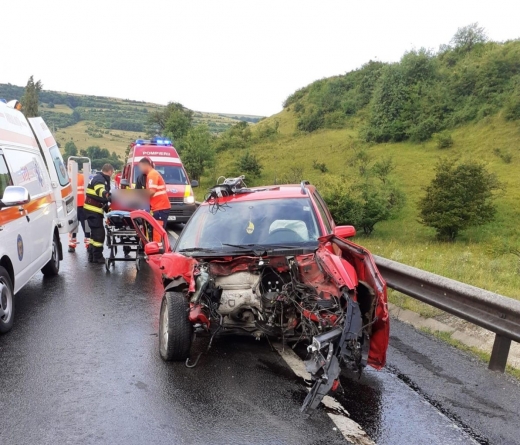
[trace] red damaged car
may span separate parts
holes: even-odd
[[[242,176],[215,186],[187,224],[172,251],[166,234],[147,213],[141,211],[131,212],[134,223],[146,243],[145,252],[150,263],[157,266],[162,274],[165,290],[160,312],[159,348],[162,359],[188,362],[194,333],[207,332],[212,338],[217,334],[239,334],[280,340],[291,345],[305,341],[309,354],[305,365],[315,381],[301,411],[316,408],[328,391],[336,389],[341,365],[360,372],[367,364],[379,370],[385,365],[389,331],[386,285],[368,251],[346,239],[355,235],[353,226],[336,226],[325,203],[314,186],[307,184],[246,188]],[[148,242],[141,228],[146,222],[163,235],[163,243]]]

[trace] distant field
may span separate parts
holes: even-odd
[[[40,94],[40,112],[53,132],[62,147],[68,140],[73,140],[79,149],[84,149],[90,146],[96,145],[122,155],[130,142],[140,137],[146,137],[148,117],[150,113],[163,109],[163,105],[134,100],[84,95],[43,90]],[[243,120],[253,124],[263,117],[250,115],[213,113],[194,111],[194,124],[204,123],[208,125],[210,131],[216,134],[223,132],[232,125]],[[0,96],[10,99],[21,98],[25,88],[9,84],[0,84]]]
[[[80,150],[88,147],[97,145],[101,148],[107,148],[110,152],[114,151],[119,155],[123,155],[129,143],[144,136],[143,133],[117,130],[106,130],[109,134],[103,134],[102,137],[93,137],[86,132],[90,122],[81,121],[72,126],[55,131],[55,136],[62,148],[68,140],[72,140]]]

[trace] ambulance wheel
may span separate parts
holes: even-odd
[[[141,260],[142,259],[138,258],[136,260],[136,267],[137,271],[140,271],[141,269]]]
[[[13,286],[9,275],[5,268],[0,266],[0,334],[6,333],[12,328],[14,319],[14,297]]]
[[[189,304],[186,298],[182,293],[176,292],[166,292],[162,300],[160,312],[159,339],[159,351],[162,358],[167,361],[185,361],[189,356],[191,347],[193,328],[188,318]]]
[[[111,260],[109,258],[105,258],[105,267],[107,272],[110,272],[110,268]]]
[[[51,258],[49,261],[41,270],[44,276],[55,276],[59,274],[60,267],[59,248],[59,241],[58,237],[54,234],[52,245],[52,253]]]

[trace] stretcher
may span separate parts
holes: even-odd
[[[121,190],[119,189],[112,192],[110,210],[106,215],[105,225],[106,233],[106,245],[110,250],[110,254],[105,260],[105,265],[107,272],[110,272],[110,268],[115,266],[115,262],[135,262],[136,269],[139,271],[144,253],[143,244],[137,233],[133,222],[130,216],[130,212],[136,210],[142,210],[149,211],[148,197],[143,194],[141,190]],[[146,226],[140,230],[147,231]],[[122,255],[118,256],[121,250]]]

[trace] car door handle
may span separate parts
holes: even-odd
[[[27,222],[30,222],[30,217],[28,215],[28,211],[21,206],[19,208],[20,213],[21,213],[25,212],[25,216],[27,220]]]

